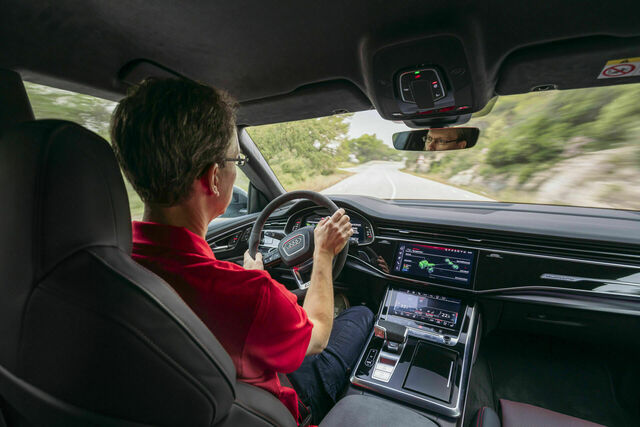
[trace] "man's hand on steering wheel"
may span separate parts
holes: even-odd
[[[255,259],[252,258],[248,249],[244,254],[243,267],[248,270],[264,270],[262,254],[258,252]]]
[[[329,254],[332,258],[342,250],[353,233],[352,227],[349,216],[345,214],[345,210],[341,208],[336,211],[332,216],[323,218],[317,225],[314,232],[315,251],[320,253],[324,252]]]
[[[348,216],[329,198],[319,193],[303,190],[299,190],[283,194],[274,199],[260,212],[251,231],[248,242],[250,257],[256,256],[263,229],[267,219],[275,210],[287,202],[299,199],[306,199],[326,209],[331,213],[332,217],[322,222],[319,231],[312,226],[307,226],[292,230],[284,237],[280,241],[276,250],[269,251],[263,260],[264,264],[268,268],[283,264],[291,269],[291,273],[299,289],[308,289],[310,282],[303,281],[302,274],[312,269],[314,255],[320,253],[326,253],[325,257],[331,256],[333,265],[330,278],[336,279],[344,267],[348,255],[349,241],[348,237],[352,234]],[[315,242],[318,235],[319,242]],[[317,246],[321,248],[319,253]]]

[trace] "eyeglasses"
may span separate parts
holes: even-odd
[[[233,162],[238,166],[243,166],[249,161],[249,157],[241,153],[238,157],[234,158],[225,158],[224,161]]]
[[[448,140],[444,140],[441,138],[435,138],[435,139],[427,135],[426,142],[430,144],[433,143],[440,145],[443,144],[455,142],[459,142],[461,140],[457,139]]]

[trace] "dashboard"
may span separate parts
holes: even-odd
[[[549,295],[573,295],[572,305],[577,295],[595,298],[606,296],[608,304],[615,304],[623,312],[629,312],[627,301],[640,302],[640,218],[636,212],[631,212],[545,206],[538,207],[489,204],[385,201],[361,196],[333,197],[338,206],[345,208],[355,229],[345,270],[362,274],[367,278],[349,286],[366,287],[375,277],[391,285],[409,288],[424,292],[450,292],[450,296],[488,295],[519,300],[526,291],[527,298],[550,299]],[[277,246],[281,238],[301,227],[315,224],[329,212],[306,201],[297,201],[276,210],[265,226],[261,249],[269,250]],[[215,232],[216,240],[209,240],[217,256],[224,260],[234,255],[240,258],[247,246],[244,242],[253,224],[250,217],[239,225],[231,223],[223,224],[225,230]],[[414,313],[419,313],[424,308],[418,300]],[[286,280],[285,268],[281,270],[281,279]]]

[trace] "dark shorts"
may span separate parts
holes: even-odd
[[[335,319],[328,345],[322,353],[306,357],[299,369],[287,375],[302,402],[311,409],[312,415],[311,424],[319,424],[322,419],[334,405],[349,382],[349,377],[363,349],[367,339],[372,330],[374,316],[369,308],[362,306],[356,306],[345,310]]]

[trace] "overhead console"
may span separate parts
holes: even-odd
[[[471,73],[466,58],[462,44],[456,37],[442,36],[417,40],[385,47],[377,51],[373,56],[372,79],[374,85],[373,96],[377,109],[383,118],[391,120],[402,120],[415,127],[427,126],[431,123],[444,124],[457,124],[467,122],[472,112],[480,110],[484,104],[474,101]]]

